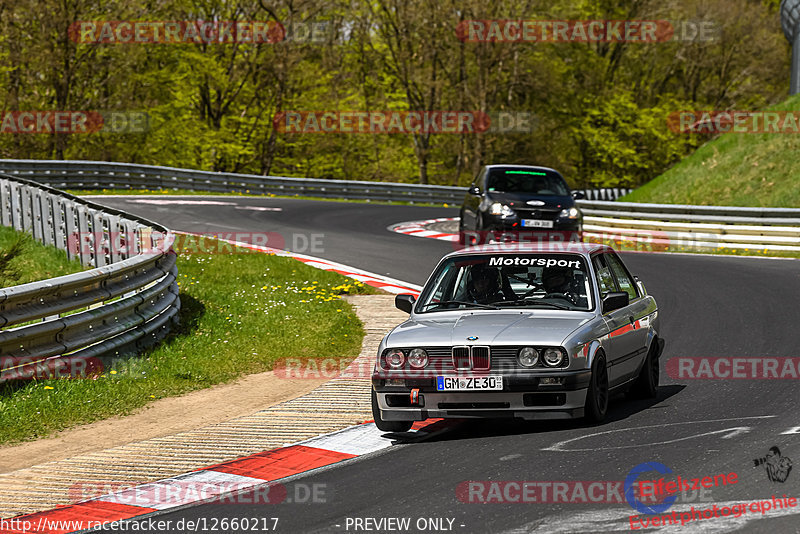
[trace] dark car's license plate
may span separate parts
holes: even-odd
[[[522,222],[522,226],[528,228],[532,227],[545,228],[553,228],[554,226],[553,221],[549,220],[523,219]]]

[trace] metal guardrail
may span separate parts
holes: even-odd
[[[651,246],[657,249],[686,250],[697,250],[738,249],[748,251],[763,250],[793,252],[800,251],[800,209],[788,208],[729,207],[592,201],[578,201],[579,205],[584,214],[584,234],[586,238],[632,241]]]
[[[255,194],[294,195],[330,198],[461,204],[466,188],[445,186],[279,177],[198,171],[146,165],[85,161],[0,160],[0,170],[60,188],[81,189],[182,189],[218,192],[247,192]],[[780,208],[749,208],[610,202],[631,191],[624,188],[606,188],[583,191],[588,199],[577,202],[584,212],[584,227],[587,237],[593,238],[614,235],[626,240],[644,242],[686,250],[703,250],[729,248],[753,250],[800,251],[800,210]]]
[[[467,189],[462,187],[342,180],[296,178],[200,171],[158,166],[89,161],[0,160],[0,171],[9,173],[62,189],[182,189],[194,191],[225,192],[238,192],[254,194],[294,195],[326,198],[423,203],[461,204]],[[622,188],[583,190],[588,199],[613,200],[631,190]]]
[[[170,250],[174,237],[169,230],[145,219],[93,203],[43,185],[13,176],[0,175],[0,224],[31,233],[40,242],[58,247],[90,269],[74,274],[0,289],[0,381],[22,378],[45,368],[58,369],[66,359],[71,367],[96,358],[103,359],[137,351],[161,339],[176,321],[180,305],[177,282],[176,254]]]

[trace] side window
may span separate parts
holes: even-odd
[[[609,268],[606,263],[604,255],[598,255],[593,257],[593,262],[596,273],[596,279],[601,297],[607,293],[619,291]]]
[[[636,285],[633,279],[629,274],[619,258],[615,255],[611,254],[604,254],[605,258],[618,283],[620,290],[628,293],[631,301],[638,297]]]
[[[447,295],[449,293],[448,289],[452,288],[454,280],[455,270],[451,263],[443,270],[434,282],[436,290],[425,300],[424,304],[439,302],[449,299]]]

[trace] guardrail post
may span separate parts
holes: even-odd
[[[91,232],[88,237],[93,244],[94,252],[94,267],[101,267],[110,263],[109,244],[109,233],[106,227],[106,221],[102,213],[92,210],[89,214],[92,227]]]
[[[70,217],[67,201],[59,197],[53,200],[54,236],[55,246],[66,251],[69,259],[74,259],[77,251],[73,251],[69,246],[68,237],[70,234],[68,221]]]
[[[122,249],[124,240],[125,227],[122,225],[119,217],[114,215],[106,215],[106,219],[108,226],[109,239],[108,240],[108,246],[110,258],[110,263],[115,263],[124,259],[127,257],[127,253]]]
[[[39,194],[40,212],[42,219],[42,242],[46,245],[52,246],[55,245],[55,229],[57,224],[54,212],[53,200],[51,195],[43,194]]]
[[[33,227],[33,211],[32,192],[31,188],[27,186],[20,187],[21,205],[21,210],[22,230],[29,233],[32,233]]]
[[[87,241],[89,234],[89,215],[84,207],[74,202],[70,207],[75,221],[73,228],[69,233],[69,239],[73,239],[78,245],[77,253],[81,264],[86,266],[93,265],[94,261],[94,243]]]
[[[2,180],[0,183],[0,221],[5,226],[12,226],[13,222],[13,207],[11,201],[11,184],[6,180]]]
[[[126,220],[124,229],[125,235],[124,241],[125,243],[125,258],[130,257],[134,255],[139,254],[140,250],[137,225],[134,221]]]
[[[17,230],[22,230],[21,207],[21,189],[20,185],[16,183],[11,183],[11,195],[12,217],[12,226]]]
[[[43,230],[45,221],[43,220],[42,205],[42,194],[38,189],[30,191],[31,196],[32,218],[32,232],[35,239],[40,242],[44,242]]]

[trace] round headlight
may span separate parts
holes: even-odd
[[[543,355],[545,363],[549,366],[554,367],[559,366],[563,362],[564,358],[563,354],[561,350],[556,348],[549,348],[545,350]]]
[[[408,359],[410,366],[416,368],[420,369],[425,367],[428,363],[428,354],[424,349],[420,348],[414,348],[410,353]]]
[[[402,350],[397,349],[393,349],[386,353],[385,359],[387,364],[390,368],[398,369],[402,367],[405,361],[405,356]]]
[[[559,217],[565,218],[576,219],[580,215],[580,211],[577,208],[573,207],[572,208],[564,209],[559,213]]]
[[[538,351],[532,347],[525,347],[519,350],[518,357],[519,364],[525,367],[531,367],[535,366],[538,361],[539,355]]]

